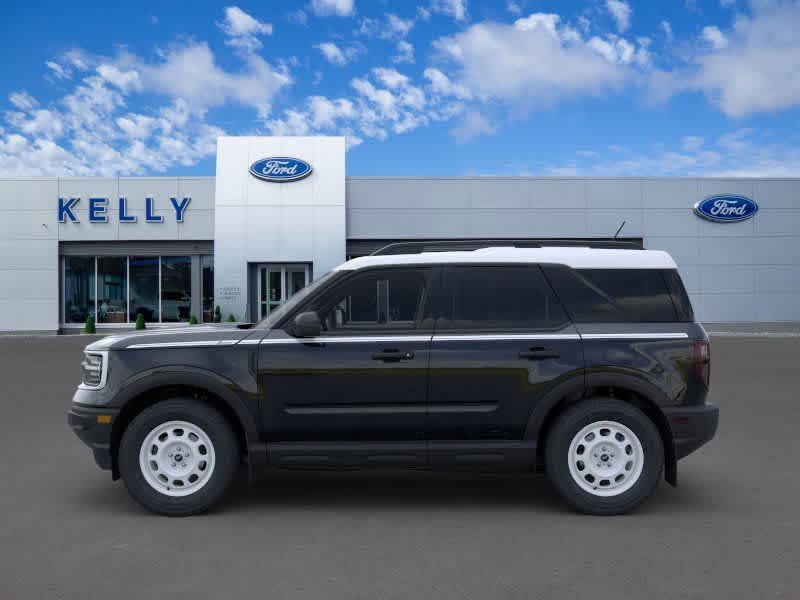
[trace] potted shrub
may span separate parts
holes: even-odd
[[[85,333],[90,334],[95,334],[96,332],[95,321],[93,316],[89,315],[86,320],[84,330]]]
[[[233,314],[229,314],[228,318],[228,322],[235,323],[236,321],[236,319]]]
[[[221,310],[219,305],[216,305],[214,312],[213,322],[216,323],[220,323],[222,320]]]
[[[146,328],[146,324],[144,315],[141,313],[139,313],[136,318],[135,327],[136,330],[143,330]]]

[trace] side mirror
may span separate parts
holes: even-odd
[[[306,338],[319,336],[322,331],[322,325],[319,317],[316,312],[311,311],[298,314],[293,321],[292,333],[295,337]]]

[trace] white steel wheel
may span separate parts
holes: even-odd
[[[576,484],[583,490],[595,496],[608,497],[620,495],[633,487],[641,477],[645,458],[642,443],[630,428],[616,421],[605,420],[593,422],[584,427],[573,437],[568,450],[569,473]]]
[[[154,428],[145,436],[139,451],[139,467],[146,482],[156,491],[170,497],[184,497],[195,493],[206,485],[212,477],[215,466],[215,449],[208,434],[200,427],[187,421],[175,420],[162,423]]]

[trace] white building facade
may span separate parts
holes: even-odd
[[[541,240],[545,239],[594,240],[625,239],[648,248],[666,250],[675,258],[699,319],[709,323],[800,322],[800,179],[451,177],[346,177],[344,137],[225,137],[218,140],[216,177],[0,178],[0,332],[55,332],[81,328],[90,315],[101,329],[130,328],[140,314],[152,328],[213,319],[216,305],[223,319],[254,320],[264,316],[313,279],[351,256],[364,255],[392,241],[482,239]],[[729,205],[732,219],[726,222],[696,213],[694,205],[716,197]],[[737,214],[744,202],[750,214]]]

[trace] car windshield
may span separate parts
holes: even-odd
[[[334,271],[330,271],[293,295],[291,298],[275,309],[258,323],[258,327],[270,329],[290,311],[292,310],[310,294],[332,278],[338,272]]]

